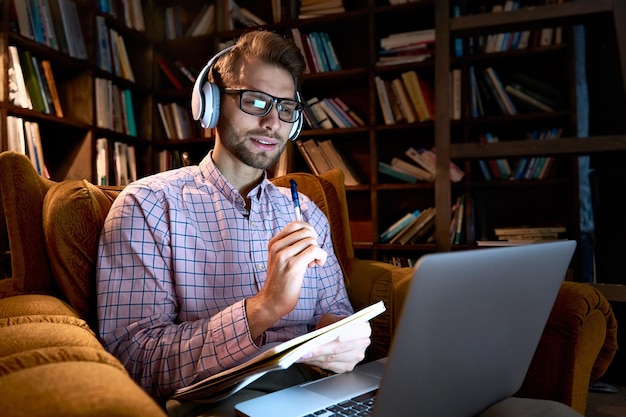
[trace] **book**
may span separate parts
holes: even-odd
[[[404,119],[409,123],[415,123],[418,119],[414,107],[409,97],[403,82],[400,78],[396,78],[391,81],[391,87],[398,100],[400,109],[402,113]]]
[[[412,222],[393,238],[390,241],[391,244],[406,244],[419,232],[421,228],[426,226],[429,221],[433,219],[435,215],[435,211],[434,207],[428,207],[420,212],[420,213]]]
[[[205,4],[187,30],[184,34],[185,37],[191,37],[204,35],[211,34],[215,27],[215,4]]]
[[[380,76],[375,76],[375,84],[379,103],[383,116],[384,124],[389,125],[395,124],[395,119],[392,112],[390,102],[384,82]]]
[[[505,90],[512,98],[512,99],[516,100],[523,105],[530,106],[535,109],[543,111],[551,112],[556,110],[554,108],[544,103],[540,100],[527,93],[519,84],[511,82],[505,86]]]
[[[173,86],[177,89],[182,90],[184,87],[181,81],[176,76],[172,68],[168,64],[164,58],[158,57],[156,60],[159,67]]]
[[[35,66],[33,62],[33,57],[28,49],[23,51],[19,51],[19,58],[24,76],[25,83],[27,91],[32,103],[32,109],[41,112],[46,112],[47,105],[44,99],[40,83],[39,82]]]
[[[401,123],[405,122],[404,116],[401,109],[401,104],[399,99],[396,95],[394,90],[391,84],[391,80],[384,80],[384,86],[386,90],[395,124],[396,123]]]
[[[389,164],[382,161],[379,161],[377,165],[378,172],[382,173],[402,181],[409,183],[415,183],[418,181],[417,177],[407,173]]]
[[[332,168],[325,156],[318,146],[315,139],[310,139],[306,140],[297,140],[296,143],[300,151],[312,172],[317,175],[321,174],[328,171]]]
[[[459,195],[459,205],[457,210],[457,214],[456,227],[454,239],[454,244],[460,244],[462,239],[463,229],[464,223],[465,199],[465,195]]]
[[[344,174],[344,185],[351,186],[359,185],[360,182],[355,173],[347,163],[342,155],[338,151],[331,140],[329,139],[318,142],[318,146],[322,151],[329,163],[333,168],[338,168],[342,170]]]
[[[134,111],[134,107],[132,97],[132,91],[128,89],[124,89],[122,92],[126,118],[127,133],[131,136],[138,136],[137,130]]]
[[[320,101],[317,97],[313,97],[305,101],[310,109],[311,109],[312,113],[315,117],[315,119],[319,126],[324,129],[332,129],[333,125],[330,120],[328,115],[320,104]]]
[[[55,112],[58,117],[63,117],[63,112],[59,96],[50,62],[51,61],[45,60],[41,60],[40,64],[42,68],[44,77],[49,90]]]
[[[337,57],[337,55],[327,32],[319,32],[319,34],[323,50],[328,62],[330,71],[337,71],[341,69],[341,66]]]
[[[109,39],[109,29],[106,24],[104,16],[100,15],[95,16],[96,22],[97,46],[96,65],[104,71],[113,72],[113,67],[111,49],[111,45]]]
[[[497,158],[496,161],[502,179],[512,179],[512,172],[511,167],[509,161],[505,158]],[[484,136],[484,142],[489,143],[495,143],[499,142],[499,138],[488,132],[481,136],[481,142]]]
[[[415,176],[419,180],[429,182],[434,182],[435,177],[433,173],[416,165],[412,164],[394,156],[391,161],[391,166],[410,175]]]
[[[507,235],[533,234],[546,233],[565,233],[567,229],[563,226],[559,225],[547,225],[543,226],[524,226],[504,227],[500,227],[494,228],[494,233],[496,236]]]
[[[88,57],[84,38],[80,21],[77,7],[75,2],[71,0],[59,0],[60,10],[66,35],[68,42],[68,49],[71,57],[81,59],[87,59]]]
[[[228,370],[218,373],[190,386],[176,390],[171,399],[182,401],[191,401],[207,403],[215,402],[228,397],[269,372],[288,368],[305,354],[337,338],[343,333],[356,325],[368,321],[387,310],[382,300],[343,319],[324,327],[279,344],[268,345],[265,350],[247,361]]]
[[[18,25],[19,34],[24,37],[35,40],[33,25],[31,19],[31,12],[30,8],[29,1],[23,0],[22,1],[14,0],[12,2],[14,6],[17,19]]]
[[[157,102],[157,106],[162,123],[166,137],[170,140],[175,139],[174,127],[174,123],[172,118],[168,113],[169,111],[163,103]]]
[[[430,121],[434,119],[434,109],[432,100],[428,97],[433,95],[428,90],[427,84],[422,80],[421,80],[416,71],[411,70],[402,73],[401,76],[402,79],[420,122]]]
[[[7,116],[7,150],[17,152],[22,154],[26,154],[26,145],[24,137],[23,119],[18,117],[12,116]]]
[[[496,93],[502,102],[506,110],[506,114],[511,115],[515,115],[518,113],[516,108],[514,104],[509,96],[505,90],[501,81],[499,77],[495,71],[492,67],[487,67],[484,71],[492,83]]]
[[[429,243],[432,238],[432,232],[434,229],[435,215],[436,213],[434,208],[431,209],[427,216],[423,220],[417,230],[409,240],[407,243],[412,244]]]
[[[312,72],[307,59],[306,60],[306,55],[305,46],[302,40],[302,35],[298,27],[294,27],[290,29],[293,42],[297,45],[300,50],[303,57],[305,57],[305,68],[304,73],[307,74]]]
[[[410,147],[405,151],[405,155],[411,159],[417,164],[434,175],[436,174],[436,167],[435,163],[432,159],[428,158],[426,154],[426,150],[422,148],[417,149]]]
[[[388,242],[414,219],[422,212],[418,209],[416,211],[410,212],[406,214],[395,222],[390,226],[382,233],[380,234],[379,239],[381,243],[386,243]]]
[[[19,52],[15,46],[9,44],[8,49],[8,62],[9,66],[8,71],[9,82],[8,86],[9,92],[9,101],[18,106],[25,108],[32,109],[32,104],[27,87],[26,86],[25,79],[20,60]]]
[[[396,33],[394,33],[380,39],[380,45],[381,49],[386,49],[386,50],[403,46],[424,43],[433,43],[435,40],[435,32],[434,28]]]
[[[108,139],[104,138],[98,138],[96,141],[96,169],[97,185],[105,186],[109,184],[109,178],[108,173],[109,169],[108,148]]]
[[[347,115],[341,113],[328,98],[324,98],[319,102],[324,111],[330,118],[334,122],[337,127],[342,128],[347,128],[354,127],[357,125],[351,121]]]
[[[346,113],[351,120],[358,126],[365,126],[365,121],[346,104],[341,98],[337,97],[332,97],[334,98],[329,99],[341,110]]]
[[[451,70],[451,74],[450,81],[451,85],[450,92],[451,96],[450,101],[451,108],[450,112],[450,116],[451,120],[460,120],[462,116],[462,94],[461,90],[462,86],[461,73],[461,69],[457,68]]]
[[[118,142],[114,142],[114,152],[113,156],[114,160],[115,176],[115,185],[119,186],[128,185],[129,182],[128,177],[128,166],[127,153],[126,149],[128,145],[126,143]]]

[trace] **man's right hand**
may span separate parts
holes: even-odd
[[[268,246],[268,261],[266,277],[266,282],[257,295],[246,300],[246,312],[253,341],[259,338],[267,328],[294,309],[298,301],[306,269],[310,267],[321,266],[326,262],[327,254],[317,243],[317,234],[312,226],[305,222],[292,222],[269,241]]]

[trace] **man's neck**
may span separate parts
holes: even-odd
[[[264,177],[264,170],[253,168],[245,164],[224,149],[214,149],[211,155],[213,162],[217,168],[233,187],[237,189],[242,196],[247,199],[247,194],[256,186],[261,182]],[[250,205],[247,202],[246,206]]]

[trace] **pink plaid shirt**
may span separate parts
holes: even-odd
[[[214,165],[209,154],[199,165],[173,170],[142,179],[126,187],[113,204],[101,233],[97,264],[97,295],[99,331],[106,348],[122,362],[136,381],[155,397],[169,396],[175,390],[241,363],[261,350],[251,339],[243,300],[257,293],[264,283],[268,258],[267,247],[268,240],[295,218],[289,189],[275,186],[266,179],[249,193],[252,208],[247,212],[242,196],[231,186]],[[303,219],[314,226],[319,236],[319,245],[330,254],[324,266],[307,269],[300,298],[296,308],[264,333],[264,343],[284,341],[310,331],[324,313],[346,316],[353,312],[348,299],[340,266],[333,250],[328,221],[322,211],[305,196],[300,195]]]

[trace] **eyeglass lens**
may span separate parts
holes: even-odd
[[[278,111],[279,119],[283,121],[292,123],[298,120],[300,116],[301,108],[299,103],[293,100],[275,98],[268,94],[254,91],[241,91],[240,102],[241,110],[252,115],[261,116],[268,114],[271,109],[274,102],[275,102]]]

